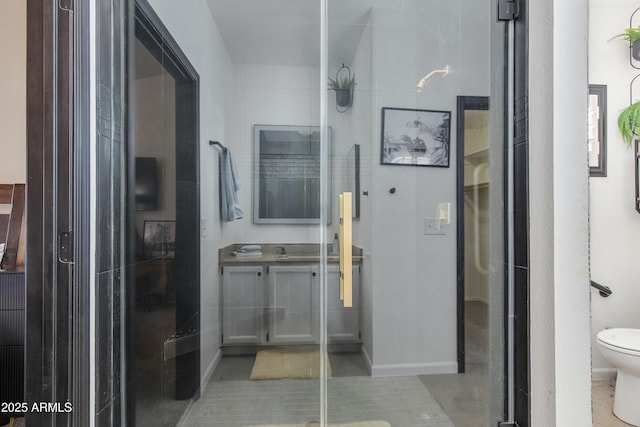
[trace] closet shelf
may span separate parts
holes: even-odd
[[[481,149],[473,151],[469,153],[465,153],[464,159],[468,161],[473,164],[488,163],[489,155],[489,151],[488,147],[486,147]]]
[[[465,184],[464,188],[464,192],[467,192],[472,191],[477,188],[479,190],[489,189],[489,182],[479,182],[481,183],[473,184]]]

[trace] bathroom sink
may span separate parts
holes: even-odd
[[[305,261],[316,262],[320,261],[320,256],[317,254],[292,254],[290,255],[276,255],[275,258],[276,261]],[[334,260],[339,258],[339,255],[335,254],[328,254],[327,257],[328,260]]]
[[[289,261],[298,260],[318,260],[320,256],[316,255],[291,254],[293,255],[276,255],[276,260],[291,260]]]
[[[267,248],[267,251],[272,253],[273,259],[275,261],[294,263],[315,263],[320,262],[321,256],[317,245],[293,244],[282,244]],[[333,252],[331,244],[326,247],[326,260],[333,263],[339,259],[339,254]]]

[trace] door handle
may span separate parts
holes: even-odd
[[[352,307],[353,302],[352,299],[352,192],[345,192],[339,195],[339,208],[340,226],[339,230],[340,278],[340,298],[343,302],[343,307]]]

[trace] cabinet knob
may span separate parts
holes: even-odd
[[[316,272],[312,272],[312,276],[315,277],[316,276]]]
[[[257,276],[261,276],[262,274],[262,272],[257,272]]]

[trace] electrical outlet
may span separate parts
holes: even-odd
[[[201,219],[201,236],[206,238],[208,229],[207,226],[207,220],[205,219]]]
[[[442,235],[446,234],[444,229],[441,225],[441,220],[438,218],[424,218],[424,235]]]

